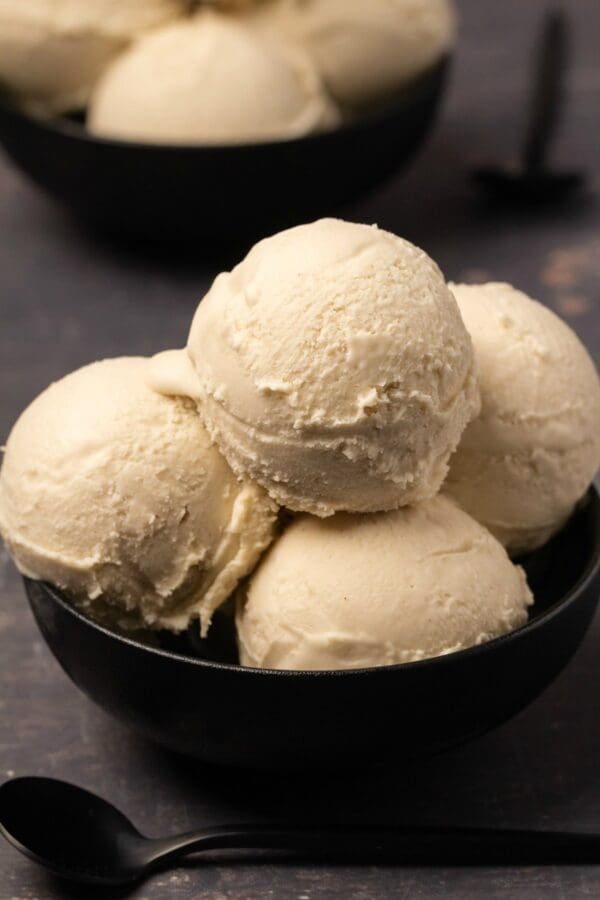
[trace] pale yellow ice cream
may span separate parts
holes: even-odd
[[[88,120],[89,130],[100,135],[135,140],[172,143],[228,143],[264,141],[298,137],[334,125],[338,120],[338,111],[326,94],[314,64],[302,49],[270,41],[258,32],[225,16],[206,11],[184,22],[161,29],[142,39],[116,61],[104,75],[92,97]]]
[[[467,648],[511,631],[527,621],[527,607],[533,602],[523,571],[511,563],[501,545],[488,532],[447,498],[440,496],[418,506],[367,516],[337,515],[327,521],[301,515],[270,550],[250,580],[240,588],[237,622],[241,664],[248,666],[283,669],[345,669],[406,663]]]
[[[455,39],[456,20],[453,0],[275,0],[275,2],[258,5],[251,13],[252,20],[256,25],[284,38],[293,40],[305,47],[315,61],[331,94],[340,104],[353,107],[362,106],[385,99],[428,69],[448,51]]]
[[[198,0],[199,7],[213,8],[222,11],[251,10],[270,3],[273,0]]]
[[[187,8],[186,0],[0,0],[0,83],[31,105],[50,112],[60,112],[84,107],[91,89],[106,66],[137,35],[184,14]]]
[[[180,630],[200,615],[205,632],[213,612],[251,570],[273,537],[275,510],[265,493],[255,485],[237,480],[204,431],[193,404],[188,400],[160,396],[146,387],[147,359],[123,358],[96,363],[74,372],[48,388],[22,413],[9,438],[0,475],[0,532],[20,571],[33,578],[47,581],[66,591],[92,617],[126,628],[147,627]]]
[[[336,511],[369,512],[399,507],[434,496],[446,475],[448,459],[469,420],[480,410],[471,343],[454,300],[437,266],[425,253],[403,239],[375,227],[328,219],[287,230],[257,244],[234,270],[220,275],[197,309],[187,346],[196,374],[196,396],[204,423],[235,471],[262,484],[280,505],[326,517]]]
[[[479,365],[482,402],[481,416],[468,427],[453,458],[445,490],[494,534],[513,555],[538,548],[561,528],[590,484],[600,464],[600,383],[594,363],[573,331],[551,311],[505,283],[479,285],[452,285],[465,323],[471,335]]]

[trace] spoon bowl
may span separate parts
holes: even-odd
[[[291,140],[233,145],[163,145],[101,138],[89,133],[82,123],[65,117],[45,119],[31,115],[6,99],[0,103],[0,142],[13,161],[45,191],[87,223],[117,235],[161,241],[255,237],[334,211],[337,206],[382,182],[410,160],[424,140],[433,121],[446,83],[449,61],[447,57],[400,92],[392,101],[335,129]]]
[[[482,168],[474,172],[472,180],[484,188],[498,200],[506,203],[551,204],[574,193],[585,185],[585,175],[580,171],[555,171],[544,169],[537,170],[507,167]]]
[[[593,487],[563,530],[546,546],[523,560],[536,600],[528,624],[507,635],[467,650],[413,663],[360,670],[302,672],[253,669],[238,666],[225,619],[206,643],[198,640],[192,632],[176,638],[162,634],[141,638],[117,634],[91,621],[50,585],[25,579],[25,586],[37,624],[53,653],[73,682],[101,707],[142,734],[171,749],[211,763],[272,770],[362,766],[394,759],[397,764],[436,753],[495,727],[531,702],[566,665],[582,640],[597,605],[600,589],[600,497]]]
[[[27,777],[7,782],[0,787],[0,831],[18,849],[30,858],[59,875],[84,880],[91,883],[118,884],[133,880],[139,876],[141,859],[140,850],[145,840],[126,817],[107,801],[73,785],[47,778]]]

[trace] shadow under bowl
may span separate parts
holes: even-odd
[[[82,124],[65,117],[47,119],[34,116],[7,100],[0,102],[0,142],[11,159],[44,190],[87,223],[113,234],[152,240],[192,240],[202,237],[219,240],[234,236],[258,236],[335,211],[336,207],[383,181],[411,159],[423,141],[434,118],[446,80],[450,60],[446,58],[404,90],[386,106],[329,131],[290,140],[236,145],[162,145],[100,138],[90,134]]]
[[[593,616],[600,592],[600,497],[593,487],[563,530],[548,545],[522,561],[536,598],[528,624],[505,636],[470,649],[409,664],[359,670],[324,672],[292,672],[252,669],[226,662],[231,651],[217,626],[212,647],[185,635],[178,638],[164,636],[165,645],[154,647],[114,633],[89,620],[48,584],[25,579],[27,594],[38,625],[53,654],[76,685],[104,709],[144,735],[173,750],[213,763],[261,769],[361,766],[393,759],[398,763],[429,756],[478,735],[503,722],[532,701],[566,665],[581,642]]]

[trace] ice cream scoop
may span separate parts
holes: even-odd
[[[237,480],[210,440],[189,400],[159,396],[146,385],[147,359],[123,358],[95,363],[73,373],[47,388],[23,413],[9,436],[0,477],[0,531],[19,570],[30,577],[47,581],[66,591],[76,604],[96,619],[123,628],[149,627],[181,630],[199,616],[206,632],[214,609],[228,597],[240,579],[250,572],[273,536],[275,509],[260,487]]]
[[[98,85],[92,97],[88,120],[89,129],[97,135],[164,143],[228,143],[262,141],[297,137],[334,125],[338,119],[338,110],[326,94],[316,69],[307,53],[284,42],[272,42],[258,32],[231,18],[204,10],[191,19],[161,29],[142,39],[112,65]]]
[[[246,666],[298,670],[350,669],[410,662],[467,648],[510,631],[526,622],[528,606],[533,602],[523,571],[511,563],[504,549],[489,533],[449,499],[439,496],[418,506],[367,516],[338,515],[326,520],[301,515],[273,546],[249,582],[241,588],[237,622],[241,664]]]
[[[445,488],[468,512],[490,529],[513,555],[536,549],[560,529],[590,484],[600,463],[600,383],[594,363],[573,331],[550,310],[509,285],[492,283],[483,285],[451,285],[472,338],[479,367],[482,402],[481,414],[466,430],[452,461]]]
[[[467,424],[479,411],[479,398],[471,343],[454,300],[435,262],[414,245],[376,227],[326,219],[287,230],[257,244],[233,271],[221,274],[199,306],[190,331],[188,350],[197,379],[193,390],[202,419],[234,471],[261,484],[280,505],[326,517],[336,511],[369,512],[394,508],[434,496],[446,475],[448,459]]]
[[[275,0],[275,2],[259,4],[250,10],[250,17],[256,25],[291,40],[306,48],[315,62],[332,96],[343,106],[362,107],[385,99],[422,73],[440,59],[453,43],[456,25],[453,0],[309,0]]]
[[[228,12],[232,11],[253,9],[271,2],[273,0],[203,0],[202,5],[206,7],[212,7],[219,10]]]
[[[0,83],[30,105],[51,112],[60,112],[83,107],[95,82],[108,64],[136,35],[184,14],[186,7],[185,0],[59,0],[0,0]]]

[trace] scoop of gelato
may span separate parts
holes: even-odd
[[[523,571],[511,563],[504,549],[488,532],[447,498],[438,496],[419,506],[366,516],[340,514],[324,521],[305,515],[293,522],[266,556],[250,580],[240,588],[237,624],[241,663],[246,666],[296,670],[345,669],[405,663],[456,651],[490,640],[527,622],[527,608],[533,601]]]
[[[252,20],[258,26],[296,42],[307,49],[314,60],[331,94],[342,106],[359,107],[384,99],[424,72],[443,56],[454,42],[456,20],[453,0],[324,0],[278,0],[249,7]]]
[[[9,437],[0,476],[0,532],[21,573],[48,582],[67,592],[79,606],[97,620],[124,628],[148,627],[181,630],[199,616],[205,633],[214,610],[230,595],[240,579],[250,572],[273,537],[275,508],[260,487],[237,480],[203,429],[193,404],[189,400],[160,396],[146,386],[147,359],[123,358],[95,363],[73,373],[47,388],[22,414]]]
[[[336,124],[338,118],[337,109],[327,95],[314,65],[305,52],[284,42],[272,42],[258,32],[231,18],[205,10],[189,20],[160,29],[137,42],[111,66],[98,85],[92,97],[88,120],[89,130],[100,135],[135,140],[172,143],[226,143],[264,141],[296,137]]]
[[[538,548],[561,528],[590,484],[600,464],[600,382],[594,363],[573,331],[551,311],[509,285],[492,283],[483,285],[452,285],[466,326],[472,337],[479,367],[482,404],[481,415],[469,425],[452,460],[445,490],[490,531],[515,555]]]
[[[61,112],[84,107],[93,86],[105,68],[132,38],[143,32],[184,14],[186,0],[73,0],[0,0],[0,82],[29,105],[50,112]]]
[[[219,10],[229,12],[239,10],[246,10],[255,9],[263,5],[273,2],[275,0],[202,0],[204,6],[208,7],[212,7]]]
[[[219,276],[199,306],[189,336],[188,349],[196,374],[200,416],[235,472],[260,483],[281,506],[328,517],[336,511],[367,512],[390,509],[426,499],[437,492],[447,472],[447,462],[466,425],[480,410],[472,347],[455,302],[437,266],[424,252],[398,237],[375,227],[328,219],[287,230],[257,244],[236,268]]]

